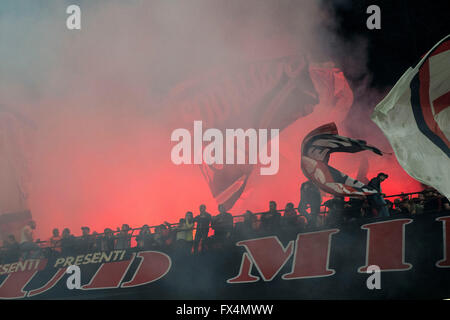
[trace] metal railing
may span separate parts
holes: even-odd
[[[187,230],[178,230],[176,229],[179,223],[166,223],[152,226],[148,226],[149,234],[153,236],[157,234],[155,229],[164,225],[167,227],[166,231],[172,233],[189,231]],[[130,228],[122,237],[130,240],[130,244],[133,238],[137,242],[136,238],[140,237],[140,234],[135,234],[136,231],[142,231],[143,227],[139,227],[135,228]],[[403,198],[407,196],[410,200],[409,196],[423,194],[424,190],[419,192],[413,192],[384,196],[384,198]],[[42,241],[34,241],[42,248],[54,249],[61,248],[61,245],[51,245],[50,240]],[[89,241],[95,242],[97,240],[104,240],[107,233],[103,232],[104,233],[88,234]],[[233,230],[238,222],[235,220],[240,220],[246,216],[246,213],[233,216]],[[120,239],[122,230],[113,231],[107,234],[113,236],[114,240]],[[319,213],[319,218],[326,219],[330,211],[321,209]],[[267,211],[262,212],[252,213],[252,215],[260,218],[257,221],[261,223],[261,216],[270,213]],[[308,216],[301,214],[297,208],[293,207],[297,217],[303,216],[308,218]],[[69,235],[76,241],[83,240],[83,236],[79,236]],[[286,211],[286,209],[282,209],[275,211],[281,214]],[[0,249],[3,252],[6,248],[3,245]],[[194,225],[190,230],[195,230],[197,229]],[[322,203],[320,208],[327,208]],[[432,198],[428,198],[424,200],[429,200]],[[150,231],[154,228],[154,232]],[[297,214],[298,211],[300,214]]]

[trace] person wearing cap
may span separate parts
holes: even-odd
[[[389,176],[385,173],[381,172],[375,178],[371,179],[368,185],[368,186],[373,188],[378,191],[378,194],[372,195],[368,197],[373,206],[376,208],[380,217],[389,217],[390,215],[387,206],[386,202],[382,196],[381,183],[386,180]]]

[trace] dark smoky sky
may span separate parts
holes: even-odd
[[[387,13],[386,30],[370,35],[365,29],[365,8],[354,1],[289,1],[285,0],[209,1],[204,0],[182,1],[107,0],[91,1],[27,1],[5,0],[0,3],[0,104],[21,114],[36,126],[31,131],[18,122],[15,130],[28,135],[28,139],[13,137],[2,156],[5,164],[3,169],[2,202],[10,199],[18,180],[26,181],[29,207],[38,225],[38,234],[42,239],[49,235],[53,227],[70,227],[75,234],[80,234],[80,226],[87,225],[97,231],[127,223],[134,227],[158,224],[165,220],[175,222],[189,210],[198,212],[198,204],[205,203],[211,213],[216,213],[216,205],[206,182],[196,166],[177,167],[170,162],[170,133],[179,117],[179,109],[166,103],[176,88],[219,70],[229,70],[241,65],[301,53],[313,62],[333,61],[349,79],[355,97],[351,115],[343,123],[343,131],[389,150],[387,141],[369,118],[371,110],[400,75],[403,67],[395,69],[395,76],[384,82],[374,75],[372,49],[375,43],[384,43],[379,34],[395,42],[395,36],[389,36],[390,19]],[[270,199],[278,200],[282,208],[288,200],[298,204],[298,185],[305,179],[300,171],[298,148],[303,132],[284,148],[292,157],[286,157],[281,175],[255,181],[252,195],[239,208],[249,207],[254,211],[263,210]],[[374,161],[370,171],[381,170],[386,163],[394,163],[392,169],[398,172],[388,191],[415,189],[416,185],[393,159]],[[81,7],[82,29],[77,31],[66,30],[66,6],[78,3]],[[350,174],[356,172],[358,165],[345,165]],[[397,52],[378,51],[386,59]],[[10,163],[24,163],[25,170]],[[403,34],[405,29],[399,28],[394,35]]]

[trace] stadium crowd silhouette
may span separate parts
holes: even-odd
[[[281,211],[274,200],[269,202],[269,211],[256,213],[247,210],[244,214],[232,216],[221,204],[218,208],[219,213],[214,216],[207,212],[206,205],[200,205],[199,214],[195,216],[190,210],[176,223],[165,222],[156,226],[145,225],[139,228],[131,228],[127,223],[116,229],[105,228],[103,233],[91,232],[89,227],[81,227],[82,235],[74,236],[67,227],[61,231],[55,228],[51,237],[45,241],[33,238],[33,232],[37,224],[31,220],[22,230],[20,242],[13,235],[9,235],[1,248],[0,255],[0,265],[26,259],[48,258],[81,254],[92,252],[118,250],[156,250],[180,254],[202,254],[211,250],[218,250],[226,248],[240,240],[273,235],[290,234],[308,231],[315,231],[332,227],[341,227],[353,222],[360,223],[361,219],[374,220],[414,216],[432,213],[450,212],[449,200],[430,187],[420,192],[387,196],[381,194],[384,204],[380,208],[380,202],[369,198],[349,198],[335,197],[317,205],[318,198],[305,191],[308,187],[308,182],[302,185],[301,201],[297,209],[291,201]],[[381,215],[381,210],[387,210],[388,215]]]

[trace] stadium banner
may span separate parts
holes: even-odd
[[[135,249],[82,253],[66,256],[56,256],[45,259],[31,259],[0,265],[0,299],[9,299],[190,299],[273,299],[412,299],[416,298],[439,299],[450,297],[450,215],[429,214],[420,216],[408,217],[399,216],[393,219],[355,221],[339,228],[330,228],[316,231],[300,232],[293,230],[262,237],[250,237],[233,241],[221,248],[197,255],[182,253],[172,250],[151,250]],[[79,266],[80,288],[69,286],[73,272],[68,272],[72,265]],[[379,282],[375,288],[369,284],[374,276],[372,265],[378,269]]]

